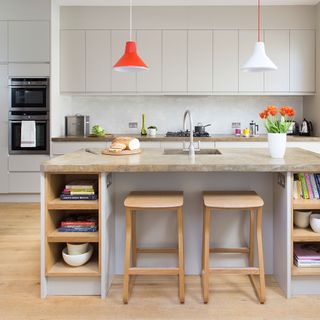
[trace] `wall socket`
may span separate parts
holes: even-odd
[[[136,122],[129,122],[129,128],[138,128],[138,123]]]
[[[233,129],[238,128],[242,127],[241,126],[241,122],[232,122],[232,127]]]

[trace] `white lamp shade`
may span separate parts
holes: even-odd
[[[264,42],[256,42],[253,54],[249,59],[241,68],[243,71],[248,72],[257,72],[274,71],[278,69],[276,65],[272,62],[270,58],[266,55]]]

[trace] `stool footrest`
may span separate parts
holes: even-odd
[[[249,253],[249,248],[245,247],[239,248],[210,248],[210,253],[239,253],[244,254]]]
[[[137,248],[136,251],[138,253],[178,253],[178,248]]]
[[[129,274],[132,275],[178,275],[179,273],[179,269],[177,268],[147,268],[131,267],[133,268],[129,268]]]
[[[209,268],[210,273],[222,274],[231,275],[248,275],[259,274],[259,268],[253,267],[248,267],[246,268]]]

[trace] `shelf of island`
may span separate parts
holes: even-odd
[[[305,229],[295,227],[293,223],[293,210],[320,210],[320,199],[293,199],[292,204],[292,263],[291,272],[293,276],[320,276],[320,267],[298,267],[294,264],[293,259],[293,247],[294,243],[309,242],[320,242],[320,234],[313,231],[310,227]]]
[[[96,277],[101,275],[100,268],[100,253],[101,249],[100,242],[100,228],[95,232],[59,232],[58,229],[61,219],[73,212],[77,211],[78,214],[85,213],[97,213],[98,217],[98,223],[99,225],[101,212],[100,197],[100,174],[86,175],[86,179],[98,179],[98,200],[61,200],[59,196],[66,183],[76,179],[83,178],[83,174],[46,174],[46,181],[45,185],[46,191],[45,219],[46,229],[46,244],[45,248],[46,256],[46,271],[45,273],[47,277]],[[64,262],[62,256],[62,250],[68,242],[77,243],[90,242],[94,247],[94,253],[90,261],[84,265],[76,267],[71,267]]]

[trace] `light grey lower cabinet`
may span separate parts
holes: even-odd
[[[9,183],[8,164],[8,148],[6,147],[0,147],[0,193],[8,193],[9,187]]]
[[[76,151],[81,149],[92,148],[97,148],[101,149],[105,148],[111,144],[111,142],[53,142],[51,148],[51,152],[53,156],[57,156]]]

